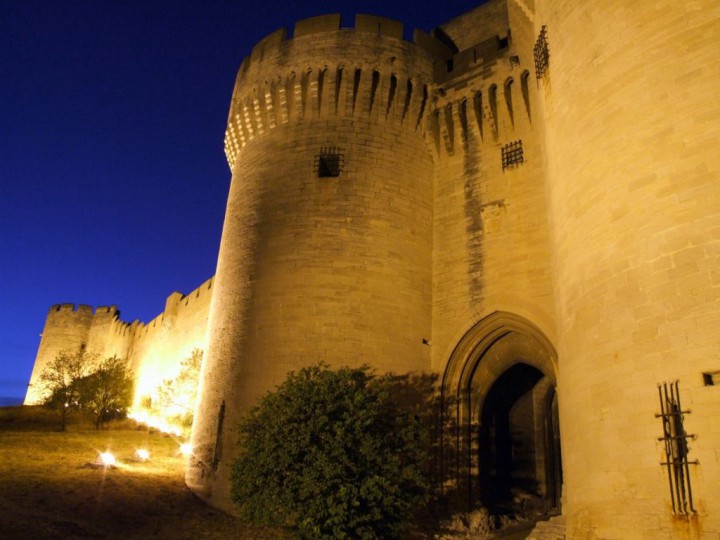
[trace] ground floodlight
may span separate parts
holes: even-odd
[[[180,451],[182,455],[187,456],[191,455],[193,451],[193,446],[189,443],[182,443],[180,447]]]
[[[102,452],[104,453],[100,453],[99,460],[100,458],[101,463],[107,467],[107,466],[111,466],[116,464],[116,459],[114,455],[108,452]]]

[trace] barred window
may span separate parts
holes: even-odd
[[[524,163],[524,156],[522,142],[521,140],[517,140],[504,145],[501,150],[502,166],[503,171],[508,168]]]
[[[318,177],[340,177],[344,163],[344,155],[341,149],[336,147],[322,147],[320,153],[315,156],[315,160],[314,167]]]
[[[548,47],[546,25],[543,25],[534,46],[534,55],[536,75],[536,79],[541,79],[547,70],[549,65],[549,49]]]
[[[680,401],[679,385],[678,381],[658,385],[660,405],[660,413],[655,416],[661,418],[663,426],[663,436],[658,438],[659,442],[664,442],[665,460],[661,464],[667,473],[672,510],[674,514],[687,515],[697,513],[694,507],[690,476],[690,465],[698,465],[697,461],[688,460],[689,451],[688,440],[695,440],[695,435],[686,433],[684,426],[684,417],[691,412],[682,408]]]

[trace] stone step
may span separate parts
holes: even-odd
[[[539,521],[526,540],[566,540],[566,525],[564,516],[556,516],[546,521]]]

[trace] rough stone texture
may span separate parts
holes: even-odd
[[[217,416],[225,402],[225,422],[235,426],[240,414],[283,380],[289,370],[323,361],[331,365],[371,365],[382,371],[404,372],[430,369],[428,342],[431,330],[432,212],[432,158],[422,136],[423,86],[431,77],[432,65],[427,53],[412,44],[357,29],[306,35],[281,43],[274,53],[265,48],[262,59],[246,59],[235,87],[226,142],[229,160],[234,167],[219,258],[215,292],[208,333],[209,349],[203,369],[200,409],[193,431],[194,458],[187,475],[188,485],[220,505],[228,506],[229,468],[236,452],[234,431],[219,430]],[[329,146],[341,155],[342,171],[338,177],[318,177],[317,158]]]
[[[552,228],[556,314],[558,324],[559,384],[568,533],[570,538],[707,538],[720,535],[720,429],[720,395],[715,387],[704,386],[701,373],[719,366],[720,290],[717,273],[720,259],[720,138],[717,82],[720,77],[720,6],[717,2],[605,1],[601,10],[588,2],[549,0],[537,3],[536,24],[547,24],[551,55],[549,75],[541,81],[548,166],[549,211]],[[699,435],[690,445],[691,481],[698,514],[688,520],[670,513],[667,475],[659,465],[665,454],[656,439],[662,434],[656,383],[679,379],[687,432]]]
[[[50,311],[35,371],[60,348],[86,342],[128,354],[140,371],[150,359],[159,365],[208,334],[194,434],[195,456],[186,475],[190,488],[216,505],[229,509],[229,469],[236,451],[233,428],[242,414],[293,369],[322,360],[332,365],[367,363],[383,372],[431,371],[440,375],[445,396],[458,396],[458,450],[448,458],[459,466],[454,487],[470,501],[483,467],[474,430],[481,428],[483,401],[501,376],[521,363],[541,373],[541,383],[518,401],[510,421],[528,445],[519,453],[530,465],[522,473],[538,483],[537,495],[559,500],[556,452],[546,440],[557,437],[557,407],[562,439],[562,511],[568,539],[717,538],[720,533],[720,396],[716,386],[704,386],[702,373],[720,370],[720,114],[716,89],[720,74],[720,4],[714,1],[612,0],[601,5],[579,0],[495,0],[443,25],[435,37],[416,31],[414,44],[402,40],[398,22],[360,16],[354,29],[342,29],[338,16],[321,16],[299,22],[292,40],[280,29],[259,42],[239,69],[225,135],[225,151],[233,172],[216,277],[195,308],[170,298],[164,314],[148,325],[117,323],[112,308],[102,314],[63,305]],[[657,384],[679,379],[690,443],[690,474],[697,513],[689,517],[672,515],[664,461]],[[543,77],[537,80],[533,46],[545,26],[551,59]],[[319,155],[326,149],[343,156],[339,177],[317,177]],[[522,140],[523,163],[502,169],[502,148]],[[176,337],[162,337],[163,322],[170,322]]]

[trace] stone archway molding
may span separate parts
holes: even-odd
[[[508,312],[496,311],[480,320],[467,331],[450,354],[443,376],[442,388],[444,395],[460,397],[471,388],[481,360],[488,357],[488,353],[500,347],[508,347],[500,343],[507,343],[513,335],[524,337],[525,347],[518,347],[523,349],[523,361],[535,367],[556,381],[558,375],[557,354],[552,344],[539,328],[524,317]],[[507,362],[508,366],[499,365],[505,362],[498,362],[497,368],[507,369],[514,362]]]
[[[524,317],[508,312],[496,311],[477,322],[460,339],[450,355],[443,375],[442,386],[443,415],[451,414],[454,434],[448,438],[443,435],[443,475],[455,479],[448,486],[460,508],[472,509],[475,503],[474,488],[478,473],[476,443],[483,403],[491,387],[504,372],[518,363],[526,364],[537,369],[549,378],[552,387],[556,387],[558,372],[557,355],[552,344],[538,327]]]

